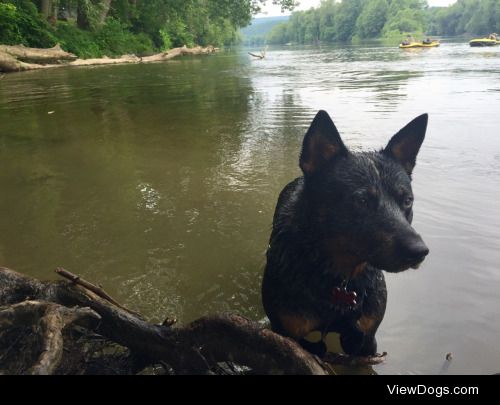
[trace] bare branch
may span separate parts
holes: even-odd
[[[108,301],[114,305],[134,315],[141,317],[138,313],[128,309],[120,304],[115,300],[101,288],[97,286],[62,268],[58,268],[55,272],[60,276],[76,284],[81,286],[94,293],[100,297]]]

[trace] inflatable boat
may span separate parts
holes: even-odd
[[[484,38],[474,39],[470,41],[470,46],[473,47],[483,47],[500,45],[500,41],[497,36],[493,37],[490,36],[489,38]]]
[[[408,43],[404,42],[399,45],[400,49],[420,48],[427,48],[436,47],[440,46],[440,42],[436,40],[434,40],[430,42],[424,42],[426,41],[420,42],[414,42]]]

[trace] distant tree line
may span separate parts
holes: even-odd
[[[500,33],[500,0],[460,0],[449,7],[431,9],[432,12],[430,16],[428,28],[432,33],[443,35],[459,35],[467,33],[481,35],[485,35],[492,32]]]
[[[500,31],[500,0],[461,0],[449,7],[435,7],[429,8],[426,0],[323,0],[318,8],[293,13],[289,21],[275,26],[267,38],[268,43],[275,44],[283,44],[287,43],[306,44],[322,42],[349,41],[355,39],[382,38],[392,38],[411,33],[417,35],[422,35],[426,33],[430,35],[457,35],[466,33],[484,35],[494,31]]]
[[[249,24],[253,15],[259,11],[260,7],[267,0],[32,0],[0,0],[0,44],[22,44],[35,47],[47,47],[59,42],[67,50],[84,57],[106,55],[110,56],[127,53],[151,53],[155,51],[183,45],[220,45],[236,42],[238,29]],[[272,0],[272,3],[281,5],[283,9],[293,9],[295,0]]]

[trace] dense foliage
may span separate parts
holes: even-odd
[[[440,8],[435,10],[432,14],[429,26],[429,30],[437,34],[444,35],[460,35],[466,33],[471,33],[480,35],[484,35],[493,32],[500,32],[500,0],[459,0],[454,4],[447,8]]]
[[[0,44],[18,44],[29,45],[35,47],[43,47],[55,43],[56,39],[47,22],[39,18],[37,9],[33,2],[27,1],[20,0],[16,1],[0,1]]]
[[[267,0],[32,0],[0,0],[0,44],[22,44],[34,47],[48,47],[60,43],[63,48],[83,57],[101,56],[105,54],[111,56],[128,53],[147,54],[177,46],[188,45],[221,45],[236,42],[239,28],[248,25],[252,17]],[[295,4],[294,0],[272,0],[273,3],[281,5],[283,9],[292,9]]]
[[[395,34],[399,36],[405,32],[425,32],[427,3],[423,0],[344,0],[339,2],[334,0],[323,0],[318,8],[302,12],[293,13],[289,22],[275,27],[268,38],[270,43],[312,43],[322,41],[330,42],[335,41],[348,41],[354,39],[376,38],[383,36],[387,37]]]
[[[408,33],[419,35],[426,33],[430,35],[454,35],[466,33],[480,35],[485,35],[495,31],[500,31],[500,0],[460,0],[451,6],[447,7],[435,7],[429,8],[426,0],[323,0],[318,8],[293,13],[288,22],[275,26],[267,38],[268,42],[274,44],[296,43],[301,44],[322,42],[347,41],[355,39],[378,38],[399,38]]]

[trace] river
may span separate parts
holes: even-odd
[[[386,364],[370,369],[344,369],[339,372],[393,374],[483,374],[500,372],[500,75],[500,48],[472,49],[465,43],[444,43],[436,49],[408,50],[375,45],[270,48],[265,60],[253,60],[243,48],[214,55],[180,59],[161,64],[55,69],[7,75],[0,80],[0,264],[43,279],[56,278],[52,271],[60,265],[102,286],[119,301],[158,322],[174,316],[184,323],[210,313],[233,310],[257,321],[265,318],[260,299],[260,287],[273,211],[280,190],[299,174],[298,157],[303,136],[316,112],[323,108],[331,114],[347,145],[353,149],[380,149],[407,122],[424,112],[430,113],[429,129],[413,179],[416,197],[414,225],[432,251],[421,270],[387,276],[389,295],[387,314],[377,336],[380,350],[390,353]],[[453,353],[453,361],[446,362],[446,353]],[[333,337],[332,350],[339,350]]]

